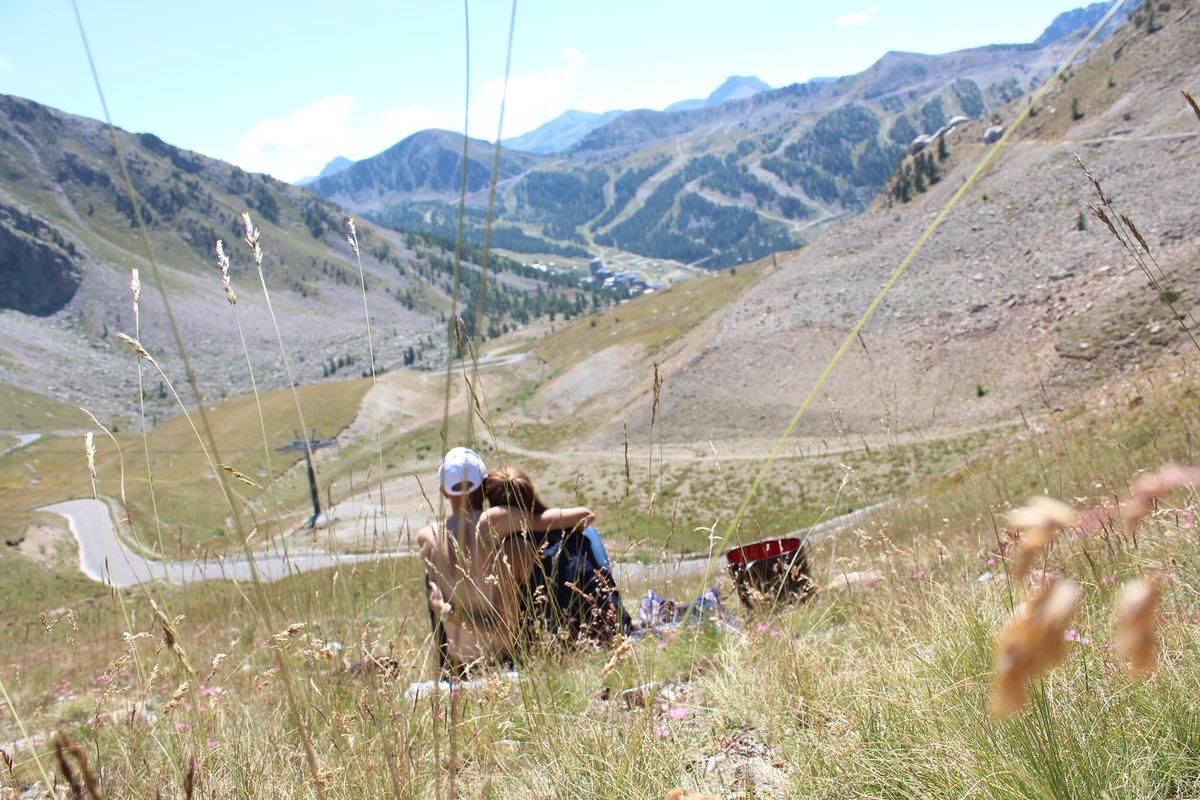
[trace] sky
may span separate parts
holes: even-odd
[[[76,0],[111,119],[124,130],[153,133],[170,143],[289,181],[316,174],[334,157],[366,158],[427,127],[462,131],[467,119],[471,135],[491,141],[526,133],[569,109],[592,111],[662,107],[680,100],[705,97],[731,75],[754,75],[774,87],[862,71],[889,50],[936,53],[989,44],[1033,41],[1058,13],[1085,4],[1085,0],[1010,0],[985,3],[956,0],[590,0],[520,0],[515,7],[511,0],[354,0],[339,3],[311,0]],[[71,0],[0,0],[0,93],[22,96],[72,113],[104,119]],[[504,79],[510,29],[513,44],[506,94]]]

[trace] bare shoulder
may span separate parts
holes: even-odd
[[[476,526],[476,531],[479,536],[495,539],[503,539],[511,535],[514,527],[510,508],[505,506],[492,506],[480,513]]]

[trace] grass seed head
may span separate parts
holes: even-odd
[[[118,339],[124,343],[138,356],[152,363],[156,363],[154,359],[145,349],[138,340],[133,338],[122,332],[119,331],[114,334]]]
[[[1014,573],[1017,580],[1022,580],[1028,575],[1035,558],[1051,544],[1059,531],[1076,523],[1078,517],[1074,509],[1058,500],[1047,497],[1032,497],[1027,505],[1015,509],[1007,515],[1007,523],[1021,532],[1016,551]]]
[[[257,489],[262,490],[263,487],[240,471],[228,464],[221,464],[221,469],[227,473],[236,480]]]
[[[634,644],[634,640],[630,638],[624,638],[617,646],[612,655],[601,671],[601,681],[605,680],[625,659],[633,648]]]
[[[89,430],[85,435],[85,453],[87,461],[88,470],[93,481],[97,478],[97,473],[95,461],[95,449],[93,433]]]
[[[190,689],[190,682],[186,680],[177,687],[169,701],[165,705],[163,711],[164,716],[180,705]]]
[[[997,681],[991,707],[992,713],[998,716],[1007,716],[1019,710],[1026,703],[1028,682],[1053,668],[1063,660],[1067,652],[1066,630],[1074,614],[1081,591],[1079,584],[1068,579],[1046,586],[1034,597],[1022,605],[1002,636],[996,664]]]
[[[1127,528],[1133,531],[1152,510],[1154,502],[1157,498],[1178,488],[1200,486],[1200,467],[1184,467],[1174,464],[1167,464],[1160,468],[1157,472],[1140,476],[1134,483],[1131,495],[1121,507],[1121,514]]]
[[[1156,669],[1158,662],[1156,639],[1156,616],[1159,593],[1153,581],[1144,578],[1140,578],[1129,582],[1123,586],[1118,596],[1114,612],[1115,644],[1118,651],[1126,661],[1130,672],[1136,676],[1147,675]]]
[[[237,297],[231,286],[231,280],[229,275],[230,261],[224,250],[222,240],[217,239],[215,245],[215,251],[217,262],[221,275],[222,284],[228,301],[231,305],[236,305]]]
[[[219,653],[214,656],[211,663],[210,670],[202,683],[209,684],[224,660],[225,660],[229,657],[226,653]]]
[[[244,241],[251,251],[257,267],[261,269],[262,265],[263,256],[260,244],[259,245],[260,235],[259,230],[253,226],[250,216],[248,212],[243,212],[241,215],[244,231]]]

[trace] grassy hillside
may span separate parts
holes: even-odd
[[[221,495],[200,442],[186,418],[180,415],[152,429],[144,442],[135,429],[116,432],[119,452],[113,442],[96,430],[97,491],[102,497],[127,497],[129,516],[136,522],[130,534],[149,550],[159,550],[157,527],[165,531],[174,552],[201,546],[220,552],[242,545],[225,540],[231,514]],[[212,405],[209,414],[221,459],[265,489],[231,481],[236,493],[234,504],[240,513],[252,508],[266,537],[282,528],[289,531],[310,508],[306,475],[293,469],[304,453],[276,451],[278,447],[290,443],[300,426],[291,392],[276,389],[260,396],[272,471],[268,472],[258,411],[252,394]],[[83,434],[68,436],[49,435],[4,458],[0,472],[0,506],[5,520],[0,529],[10,539],[36,518],[35,508],[62,500],[93,495],[85,460]],[[360,379],[298,388],[297,392],[306,423],[323,439],[335,436],[352,421],[370,381]],[[147,448],[149,452],[149,472],[154,476],[155,498],[151,499],[147,476]],[[81,414],[74,427],[95,430],[90,421]],[[193,410],[193,424],[201,425]]]
[[[974,454],[968,466],[921,486],[894,507],[819,545],[812,554],[821,593],[809,606],[741,612],[733,627],[706,627],[649,637],[613,659],[610,652],[546,653],[526,661],[520,683],[498,678],[439,702],[405,699],[406,686],[429,675],[419,564],[402,561],[305,575],[243,596],[219,583],[87,597],[63,586],[66,603],[37,622],[38,603],[10,605],[0,626],[21,681],[4,683],[14,703],[0,722],[9,738],[20,737],[13,711],[32,734],[58,727],[84,748],[103,796],[152,796],[154,788],[198,781],[205,791],[287,794],[314,790],[303,750],[311,746],[325,797],[376,796],[380,790],[419,798],[450,789],[468,795],[657,797],[678,786],[724,797],[735,791],[794,796],[1096,796],[1115,791],[1155,797],[1195,793],[1200,721],[1190,704],[1200,673],[1194,615],[1196,494],[1185,489],[1165,496],[1135,537],[1111,527],[1069,529],[1039,561],[1029,587],[1013,578],[1002,551],[1012,532],[1001,515],[1031,493],[1050,493],[1087,509],[1126,494],[1136,472],[1172,460],[1196,462],[1193,407],[1200,385],[1190,362],[1114,385],[1059,414],[1029,420],[1028,429]],[[1059,574],[1080,581],[1083,598],[1069,625],[1066,663],[1032,684],[1029,705],[1010,719],[989,716],[997,638],[1013,615],[1013,602]],[[1131,678],[1114,648],[1110,621],[1120,585],[1143,573],[1160,576],[1159,669],[1149,678]],[[164,626],[149,612],[149,598],[185,617],[170,624],[176,650],[154,648]],[[9,784],[20,789],[40,776],[30,750],[19,746]],[[365,649],[396,660],[395,674],[361,666]],[[655,583],[658,591],[687,598],[698,578]],[[130,629],[152,635],[122,646],[115,632]],[[43,767],[54,770],[49,742],[41,744]]]

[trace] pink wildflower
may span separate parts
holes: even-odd
[[[677,720],[682,719],[687,716],[688,712],[687,708],[679,707],[678,706],[671,709],[670,714],[672,718]]]
[[[1079,634],[1076,628],[1073,627],[1064,632],[1064,641],[1075,642],[1085,645],[1090,645],[1092,641],[1091,637],[1082,636]]]

